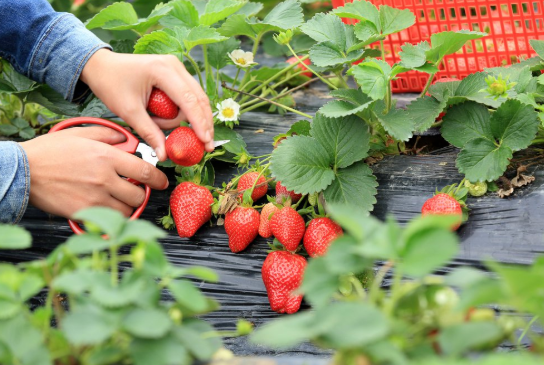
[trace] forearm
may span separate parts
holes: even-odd
[[[91,32],[87,30],[81,22],[71,14],[55,12],[46,0],[0,0],[0,55],[11,63],[17,71],[38,82],[47,84],[60,93],[68,100],[77,99],[83,97],[87,90],[86,86],[78,82],[83,68],[91,56],[99,49],[109,47]]]
[[[0,222],[7,223],[18,223],[21,219],[28,205],[30,190],[30,174],[28,161],[24,150],[16,142],[0,142]]]

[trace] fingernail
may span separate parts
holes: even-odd
[[[163,189],[167,189],[169,185],[169,180],[167,180],[165,186],[164,185]]]
[[[157,147],[155,151],[160,161],[165,160],[166,155],[165,150],[161,147]]]
[[[213,142],[212,132],[209,129],[206,133],[205,138],[207,143],[208,142]]]

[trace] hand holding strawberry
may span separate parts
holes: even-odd
[[[298,289],[302,281],[304,272],[306,265],[306,260],[301,256],[285,251],[273,251],[267,257],[262,267],[262,278],[267,291],[269,302],[272,310],[279,313],[293,314],[299,310],[302,299],[302,295],[295,295],[293,292]]]
[[[179,113],[179,109],[177,105],[171,100],[165,92],[157,88],[153,88],[149,99],[147,109],[151,112],[156,116],[160,118],[167,119],[172,119],[176,118]]]

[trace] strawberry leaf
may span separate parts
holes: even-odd
[[[341,64],[355,62],[364,56],[364,50],[358,50],[352,51],[346,54],[346,51],[333,43],[329,42],[323,42],[312,47],[309,53],[312,63],[320,67],[327,67]]]
[[[240,14],[244,15],[248,17],[256,16],[263,8],[265,6],[261,3],[255,2],[247,2],[243,7],[236,12],[236,14]]]
[[[307,136],[292,136],[283,141],[273,152],[270,167],[273,176],[283,184],[287,189],[298,193],[305,194],[321,191],[331,184],[335,176],[331,166],[332,162],[330,153],[315,139]]]
[[[229,38],[223,36],[215,29],[205,25],[201,25],[191,29],[188,33],[186,37],[182,38],[187,52],[196,46],[201,45],[215,43],[224,41]]]
[[[328,203],[343,204],[352,204],[365,211],[369,211],[373,210],[373,206],[376,202],[375,196],[377,193],[376,187],[378,186],[376,179],[368,165],[362,161],[360,161],[348,167],[337,170],[336,177],[333,181],[330,186],[325,189],[324,194],[325,198]]]
[[[329,102],[318,111],[326,117],[343,117],[356,114],[368,108],[373,101],[372,99],[358,89],[340,89],[331,92],[331,96],[341,99]]]
[[[457,159],[456,164],[460,172],[465,174],[466,178],[471,182],[486,181],[491,181],[496,179],[502,175],[506,169],[512,156],[512,150],[508,147],[504,145],[498,145],[488,139],[482,138],[471,139],[459,154]]]
[[[234,50],[240,48],[240,41],[232,37],[225,41],[212,44],[208,47],[208,58],[209,64],[217,70],[224,68],[228,63],[229,59],[228,54]]]
[[[532,39],[529,41],[531,46],[538,55],[540,58],[544,59],[544,41],[542,40]]]
[[[369,143],[370,135],[367,127],[361,119],[355,116],[351,116],[346,118],[328,118],[318,113],[314,118],[312,124],[311,134],[325,149],[329,154],[329,158],[335,169],[340,169],[351,165],[356,162],[361,160],[366,157],[369,149]]]
[[[452,81],[448,82],[439,82],[434,84],[429,87],[428,93],[435,98],[440,102],[445,101],[447,102],[450,97],[456,95],[456,91],[460,84],[460,81]]]
[[[336,8],[331,12],[341,18],[348,18],[360,20],[362,24],[367,21],[375,24],[379,24],[380,20],[380,15],[378,9],[371,2],[365,1],[357,1],[350,3],[346,3],[344,6]]]
[[[183,26],[184,27],[191,28],[195,27],[199,25],[199,14],[193,3],[189,0],[179,0],[171,3],[172,5],[172,11],[167,15],[160,20],[160,24],[167,27]]]
[[[388,133],[395,139],[399,141],[408,141],[412,136],[412,132],[415,127],[415,121],[406,110],[392,108],[387,114],[383,114],[380,112],[376,112],[376,115],[380,123]],[[380,101],[377,108],[379,110],[379,106],[385,107],[384,103]]]
[[[481,38],[487,35],[487,33],[465,30],[460,30],[458,31],[449,31],[437,33],[431,35],[431,49],[426,52],[427,60],[435,64],[439,63],[445,56],[455,53],[463,47],[467,41]]]
[[[424,65],[427,61],[425,52],[430,49],[430,46],[426,40],[415,45],[409,43],[405,43],[401,48],[403,50],[398,53],[401,59],[400,64],[405,67],[409,69],[416,68]]]
[[[210,26],[226,18],[235,13],[243,7],[247,2],[247,0],[210,0],[206,5],[204,13],[200,16],[199,21],[200,25],[206,25]]]
[[[491,140],[493,136],[490,124],[490,114],[486,106],[470,101],[451,107],[443,118],[441,130],[442,135],[448,142],[457,147],[462,148],[471,140],[477,138],[483,138]]]
[[[330,14],[319,13],[300,27],[301,31],[308,35],[317,42],[330,42],[341,47],[345,47],[346,41],[346,26],[339,17]]]
[[[178,55],[180,58],[185,47],[167,30],[158,30],[143,36],[137,41],[134,47],[134,54],[171,54]]]
[[[384,99],[391,74],[391,66],[385,61],[375,59],[373,60],[369,60],[352,67],[349,71],[354,77],[359,85],[361,86],[361,90],[375,100]]]
[[[413,13],[408,9],[399,9],[391,7],[386,5],[382,5],[379,10],[380,20],[380,26],[378,29],[383,36],[384,36],[399,32],[411,26],[415,23],[415,17]]]
[[[504,145],[515,151],[523,149],[529,146],[536,134],[539,126],[538,116],[533,107],[515,100],[508,100],[498,108],[491,118],[491,129],[494,137],[500,140],[502,145]]]
[[[406,108],[406,110],[410,119],[414,122],[414,129],[421,132],[425,131],[429,129],[446,106],[446,102],[441,102],[429,96],[425,96],[412,101]]]

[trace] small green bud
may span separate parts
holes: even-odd
[[[308,202],[309,202],[311,206],[316,206],[318,202],[318,193],[313,193],[308,196]]]
[[[503,83],[497,82],[493,82],[490,86],[491,94],[494,95],[501,95],[506,92],[506,85]]]
[[[250,322],[246,320],[240,319],[237,323],[237,331],[238,335],[243,336],[250,334],[253,330],[253,324]]]
[[[180,309],[175,307],[171,307],[169,311],[169,315],[173,322],[180,325],[183,317],[183,315]]]
[[[281,45],[287,45],[291,40],[293,36],[293,31],[289,29],[284,32],[280,32],[279,34],[274,35],[274,37],[273,37],[276,42]]]
[[[220,205],[221,205],[219,201],[215,202],[212,206],[212,213],[215,215],[217,215],[219,211],[220,207]]]
[[[473,310],[469,313],[468,317],[470,321],[491,321],[495,319],[495,313],[492,309],[486,308],[479,308]]]
[[[133,265],[136,269],[141,269],[146,256],[144,247],[139,245],[134,247],[131,252],[132,257]]]
[[[471,183],[470,181],[466,180],[464,184],[467,189],[468,187],[469,194],[475,197],[483,196],[487,192],[488,188],[486,182],[481,182]]]
[[[517,84],[514,82],[508,84],[508,77],[504,78],[500,75],[496,77],[488,75],[485,80],[489,88],[480,90],[488,93],[490,97],[497,99],[501,97],[507,98],[508,96],[507,91],[514,87]]]

